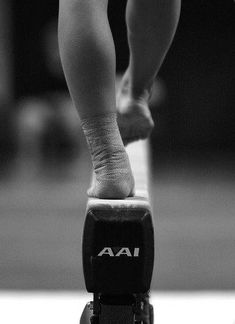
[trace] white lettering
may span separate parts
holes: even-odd
[[[134,251],[134,257],[139,257],[139,251],[140,249],[139,248],[135,248]]]
[[[129,257],[131,257],[132,256],[130,251],[129,248],[125,247],[124,248],[120,248],[122,249],[116,254],[116,257],[119,257],[121,255],[125,255]]]
[[[117,257],[124,256],[124,255],[128,257],[139,257],[140,249],[141,248],[134,248],[133,255],[128,247],[124,247],[120,248],[120,249],[115,255],[114,253],[112,247],[105,247],[100,251],[101,252],[97,255],[100,256],[106,255],[112,257]]]
[[[110,255],[108,256],[114,257],[114,254],[111,248],[110,247],[106,247],[97,255],[99,256],[106,255]]]

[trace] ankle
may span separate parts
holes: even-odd
[[[154,78],[153,80],[149,80],[146,84],[135,82],[131,76],[129,69],[128,68],[123,77],[122,85],[122,89],[121,89],[123,93],[128,93],[129,96],[133,99],[137,101],[143,101],[148,102],[151,96],[154,82]]]
[[[111,148],[117,146],[123,146],[122,140],[118,129],[116,113],[110,112],[112,113],[102,115],[94,116],[90,118],[85,118],[81,119],[81,125],[88,144],[91,155],[97,151],[101,151],[105,148]]]
[[[126,167],[129,166],[127,154],[123,145],[119,145],[113,146],[107,145],[109,146],[97,147],[96,149],[93,153],[92,160],[94,170],[97,176],[101,175],[101,176],[109,174],[109,178],[112,178],[113,172],[115,173],[115,177],[117,178],[116,171],[117,167],[121,169],[123,173],[127,172],[128,174],[129,170],[130,169]]]
[[[131,87],[130,85],[130,95],[134,100],[142,102],[141,101],[147,102],[149,101],[151,96],[152,88],[141,88]]]

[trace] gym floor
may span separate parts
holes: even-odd
[[[1,179],[0,192],[0,290],[76,290],[84,289],[81,258],[81,239],[86,203],[86,189],[89,185],[90,173],[90,165],[87,153],[83,149],[80,157],[67,165],[42,167],[35,159],[20,159],[8,175]],[[158,291],[223,290],[235,290],[235,241],[234,237],[235,223],[234,213],[235,207],[235,181],[233,169],[234,157],[221,158],[210,153],[210,157],[199,160],[185,158],[177,159],[168,159],[164,165],[156,165],[153,173],[151,193],[155,219],[156,241],[156,259],[152,287]]]

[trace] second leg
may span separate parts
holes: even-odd
[[[123,140],[128,143],[139,138],[144,138],[148,136],[154,125],[149,108],[148,103],[151,93],[151,89],[155,78],[162,64],[172,42],[178,22],[180,13],[180,0],[128,0],[126,12],[126,18],[130,56],[129,65],[123,78],[121,84],[117,97],[117,103],[119,115],[118,121]],[[129,127],[125,127],[128,123]]]

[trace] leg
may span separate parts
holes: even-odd
[[[126,142],[147,136],[153,127],[153,123],[148,105],[152,85],[164,59],[173,39],[176,29],[180,12],[180,0],[128,0],[126,13],[126,17],[130,55],[129,66],[123,78],[117,99],[117,103],[119,112],[119,117],[118,121],[123,139]],[[126,128],[127,121],[130,126],[130,119],[133,119],[133,127]],[[143,125],[137,129],[136,125]]]
[[[60,0],[59,17],[59,40],[61,59],[71,96],[78,111],[91,154],[95,175],[95,181],[89,192],[89,195],[101,198],[123,198],[133,194],[133,179],[128,158],[120,135],[116,120],[115,93],[115,53],[113,41],[107,17],[107,4],[108,0]]]

